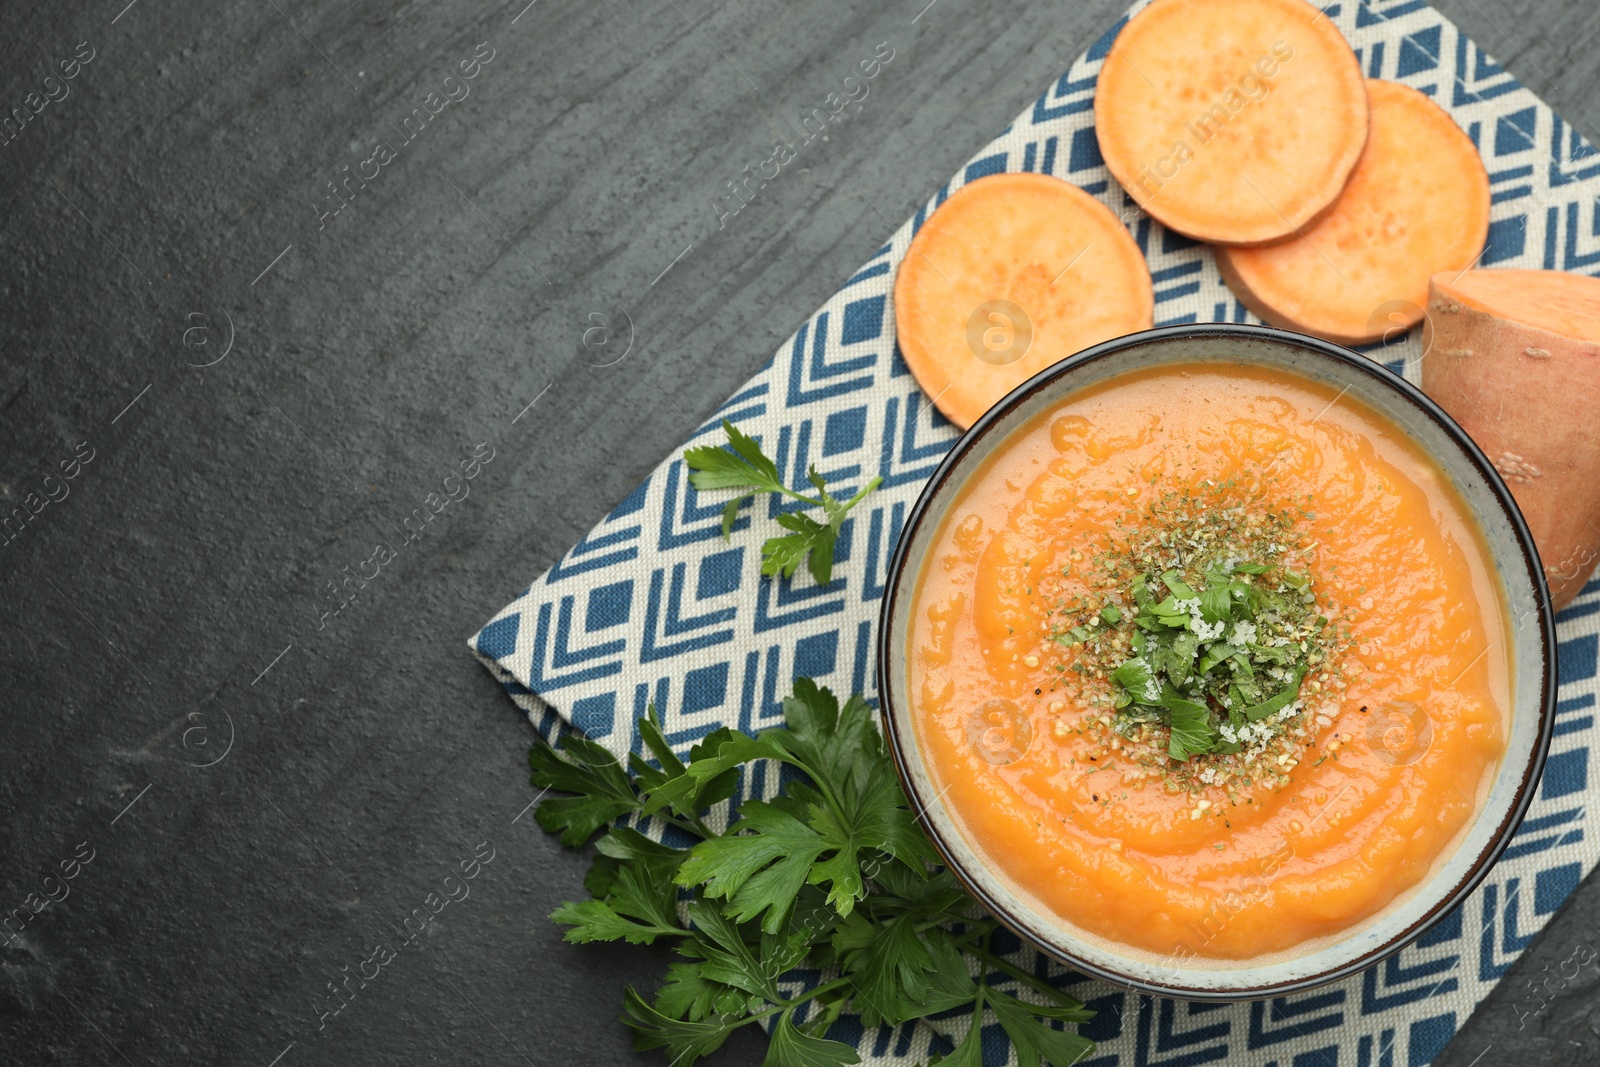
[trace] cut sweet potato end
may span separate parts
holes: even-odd
[[[1153,284],[1143,256],[1127,230],[1108,208],[1070,182],[1039,174],[1003,174],[978,179],[952,194],[918,231],[899,266],[894,288],[894,311],[900,352],[919,384],[949,421],[964,429],[1018,385],[1045,368],[1096,343],[1153,325]]]
[[[1210,243],[1256,245],[1287,238],[1314,221],[1336,200],[1359,157],[1368,135],[1367,99],[1359,63],[1335,24],[1303,0],[1155,0],[1125,25],[1102,64],[1095,93],[1096,130],[1101,153],[1113,175],[1146,212],[1171,229]]]
[[[1420,92],[1397,83],[1373,79],[1367,83],[1371,109],[1370,135],[1357,167],[1333,209],[1300,236],[1262,248],[1218,248],[1215,253],[1225,281],[1244,304],[1268,323],[1347,344],[1361,344],[1394,336],[1421,321],[1427,303],[1429,278],[1442,270],[1462,271],[1473,262],[1487,237],[1491,197],[1489,180],[1474,143],[1436,103]]]
[[[1566,272],[1512,269],[1478,269],[1465,271],[1440,273],[1433,280],[1441,296],[1489,313],[1498,318],[1545,330],[1575,340],[1600,343],[1600,278]]]
[[[1423,337],[1422,386],[1460,423],[1505,479],[1532,532],[1557,612],[1582,590],[1600,557],[1600,435],[1593,416],[1600,383],[1600,280],[1566,273],[1524,270],[1476,270],[1435,275]]]

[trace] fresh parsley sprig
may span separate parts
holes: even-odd
[[[780,513],[776,521],[791,534],[770,538],[763,544],[763,575],[792,577],[803,558],[819,586],[830,582],[836,541],[841,527],[850,510],[882,482],[881,476],[872,477],[852,498],[842,502],[828,493],[825,481],[814,465],[808,468],[807,479],[818,492],[817,498],[805,495],[786,486],[775,463],[761,451],[760,445],[725,419],[722,424],[728,438],[728,447],[704,446],[687,449],[682,458],[691,470],[690,481],[697,490],[733,489],[746,490],[724,505],[721,534],[727,539],[741,506],[760,492],[776,493],[824,511],[825,523],[798,512]]]
[[[1069,1067],[1094,1049],[1073,1027],[1093,1016],[1079,1001],[996,954],[991,942],[999,929],[940,864],[931,843],[917,824],[867,704],[857,695],[841,705],[831,692],[802,677],[784,703],[786,724],[753,736],[722,727],[701,739],[684,762],[672,752],[652,708],[638,728],[653,762],[634,754],[627,769],[598,744],[569,736],[560,750],[541,745],[530,752],[534,786],[573,794],[540,801],[538,823],[576,848],[613,820],[660,821],[674,829],[669,845],[622,824],[600,835],[586,883],[591,899],[561,905],[552,915],[572,941],[670,942],[677,956],[653,1000],[629,987],[622,1012],[640,1050],[662,1048],[681,1067],[717,1050],[734,1030],[753,1023],[769,1026],[769,1067],[826,1067],[860,1062],[853,1047],[825,1036],[830,1026],[848,1011],[868,1025],[897,1025],[938,1012],[969,1010],[975,1020],[944,1064],[978,1067],[986,1011],[1008,1032],[1021,1065]],[[733,796],[744,768],[756,760],[776,760],[797,772],[772,799],[734,805],[726,832],[711,828],[708,812]],[[801,966],[823,972],[823,980],[809,987],[793,972]],[[994,987],[1014,980],[1023,995]]]

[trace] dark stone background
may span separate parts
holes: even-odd
[[[545,914],[580,891],[583,864],[523,818],[530,729],[464,647],[465,639],[674,449],[883,239],[898,221],[1012,117],[1120,14],[1124,0],[839,2],[373,2],[6,2],[0,15],[0,110],[10,111],[85,40],[95,57],[0,155],[0,503],[10,510],[83,441],[94,457],[16,541],[0,549],[0,894],[15,908],[84,841],[95,858],[0,954],[0,1062],[22,1064],[635,1063],[617,1008],[624,983],[654,984],[664,960],[647,949],[564,946]],[[1591,878],[1440,1060],[1451,1065],[1600,1062],[1595,971],[1588,968],[1559,1003],[1519,1028],[1514,989],[1598,934],[1600,891]],[[1569,120],[1594,136],[1597,21],[1587,0],[1437,0]],[[896,57],[823,144],[720,230],[712,206],[721,184],[765,156],[785,119],[818,102],[881,41]],[[483,842],[495,857],[422,938],[319,1032],[315,1000]],[[494,50],[463,101],[452,104],[320,230],[324,182],[354,167],[482,41]],[[481,441],[495,448],[493,461],[349,607],[325,621],[329,582],[355,570]],[[588,367],[579,340],[591,315],[628,312],[638,331],[633,353],[611,369]],[[761,1039],[732,1042],[723,1062],[756,1063]]]

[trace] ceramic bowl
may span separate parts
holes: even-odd
[[[1443,410],[1410,384],[1367,357],[1333,344],[1290,332],[1246,325],[1205,324],[1161,328],[1108,341],[1060,362],[1021,385],[976,422],[946,455],[907,518],[891,562],[881,610],[878,650],[878,685],[885,732],[912,804],[949,866],[992,914],[1043,951],[1082,972],[1150,994],[1200,1001],[1230,1001],[1275,997],[1337,981],[1398,952],[1451,912],[1480,883],[1505,849],[1534,796],[1552,734],[1556,690],[1554,622],[1548,592],[1532,537],[1504,482],[1484,454]],[[1385,417],[1432,458],[1481,529],[1491,580],[1498,582],[1510,631],[1512,704],[1506,749],[1482,806],[1450,852],[1422,883],[1340,937],[1315,941],[1305,950],[1256,960],[1158,959],[1146,952],[1118,947],[1068,926],[993,870],[940,797],[919,748],[907,680],[906,634],[922,560],[959,489],[989,455],[1035,415],[1087,387],[1133,369],[1198,361],[1259,364],[1284,369],[1345,392]]]

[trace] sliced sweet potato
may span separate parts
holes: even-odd
[[[1552,271],[1520,270],[1471,270],[1441,273],[1432,279],[1423,338],[1422,380],[1424,389],[1462,425],[1504,476],[1533,533],[1557,610],[1579,593],[1600,558],[1600,358],[1600,278]]]
[[[1438,272],[1468,268],[1482,249],[1489,225],[1490,183],[1475,145],[1447,113],[1424,94],[1401,84],[1373,79],[1367,82],[1371,130],[1360,160],[1334,207],[1300,235],[1267,247],[1215,249],[1223,278],[1243,303],[1268,323],[1347,344],[1376,341],[1422,320],[1429,279]]]
[[[1154,301],[1151,274],[1135,241],[1110,209],[1071,183],[1040,174],[1001,174],[978,179],[952,194],[918,231],[900,265],[894,288],[894,311],[900,351],[921,387],[951,422],[964,429],[1011,390],[1047,366],[1099,342],[1152,326]]]
[[[1095,93],[1095,118],[1100,151],[1112,174],[1144,210],[1169,228],[1206,242],[1247,245],[1267,243],[1295,235],[1334,203],[1359,157],[1368,133],[1367,97],[1357,57],[1332,21],[1303,0],[1155,0],[1125,25],[1102,64]]]

